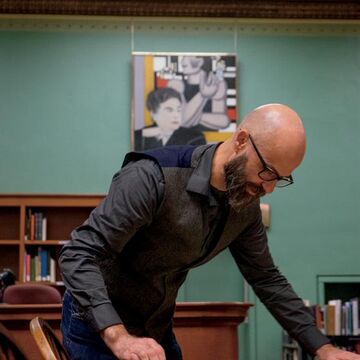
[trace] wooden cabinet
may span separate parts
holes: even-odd
[[[58,284],[62,281],[56,265],[60,249],[68,240],[73,229],[83,223],[93,209],[103,199],[104,195],[49,195],[1,194],[0,199],[0,271],[4,268],[9,268],[14,271],[19,282],[40,281]],[[35,226],[46,226],[40,234],[46,237],[41,240],[41,236],[34,237]],[[41,220],[46,220],[35,225],[35,214],[41,214]],[[48,264],[41,268],[41,259]],[[53,270],[50,277],[51,264],[49,259],[52,259]]]
[[[174,330],[178,341],[182,349],[184,360],[189,360],[193,359],[200,360],[239,360],[238,325],[245,320],[248,311],[252,304],[241,302],[179,302],[177,304],[174,319]]]
[[[38,360],[42,358],[35,342],[30,332],[29,325],[30,327],[30,321],[37,316],[39,316],[46,320],[54,330],[58,337],[61,339],[60,324],[62,304],[40,304],[16,305],[0,304],[0,321],[10,332],[16,340],[17,343],[27,357],[28,360]]]

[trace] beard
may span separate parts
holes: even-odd
[[[236,212],[239,212],[245,208],[254,201],[258,199],[265,194],[263,187],[253,183],[247,181],[245,173],[245,169],[248,159],[245,154],[237,157],[231,160],[225,164],[224,169],[225,181],[227,189],[228,198],[229,204]],[[255,195],[250,195],[247,191],[247,187],[251,187],[251,190],[257,194]]]

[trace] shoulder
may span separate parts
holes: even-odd
[[[113,182],[118,180],[122,182],[124,181],[133,183],[133,185],[148,182],[152,180],[156,182],[163,182],[163,174],[159,165],[154,159],[145,157],[141,157],[129,156],[133,153],[128,153],[125,158],[122,167],[118,172],[114,174],[113,178]]]
[[[167,146],[152,150],[146,151],[139,156],[145,156],[152,159],[158,163],[162,168],[169,167],[180,167],[182,168],[191,167],[191,162],[193,153],[196,148],[195,146],[185,145],[180,145],[176,146]]]

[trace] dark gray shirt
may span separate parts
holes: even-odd
[[[225,195],[213,191],[210,186],[211,166],[216,146],[203,146],[195,150],[189,167],[160,166],[157,161],[146,158],[131,162],[114,176],[108,195],[92,213],[87,221],[72,233],[70,243],[63,248],[60,259],[61,268],[65,284],[91,324],[98,330],[123,322],[133,334],[151,336],[159,340],[171,323],[177,291],[183,282],[189,269],[206,262],[228,246],[244,276],[261,300],[280,323],[312,353],[328,341],[315,327],[313,318],[272,261],[258,203],[254,204],[241,215],[230,209]]]

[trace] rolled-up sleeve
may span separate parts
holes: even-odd
[[[314,354],[316,350],[330,341],[315,327],[314,319],[310,311],[303,303],[286,279],[274,264],[272,257],[269,250],[266,232],[262,222],[260,208],[259,210],[256,219],[230,246],[230,250],[240,270],[259,298],[284,329],[302,344],[309,353]]]
[[[145,159],[127,165],[114,176],[108,194],[104,199],[91,213],[88,219],[80,226],[72,232],[70,242],[63,247],[59,260],[60,269],[66,287],[83,310],[94,328],[99,331],[114,324],[122,323],[109,298],[105,283],[97,260],[106,258],[112,252],[120,253],[124,247],[141,227],[150,224],[160,205],[164,194],[164,177],[159,167],[153,160]]]

